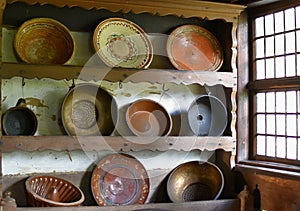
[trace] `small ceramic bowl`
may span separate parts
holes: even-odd
[[[31,206],[38,207],[52,207],[56,206],[61,207],[79,206],[85,201],[85,197],[82,191],[71,182],[61,178],[47,175],[40,175],[38,176],[32,176],[27,179],[25,183],[26,190],[28,195],[28,202]]]
[[[20,59],[24,62],[32,64],[66,64],[70,62],[73,58],[75,53],[75,42],[73,37],[67,27],[61,23],[53,19],[49,18],[34,18],[24,22],[18,29],[15,35],[14,40],[14,48],[16,53]]]
[[[172,128],[172,120],[170,114],[166,111],[164,107],[158,103],[152,100],[146,99],[141,99],[132,103],[128,108],[126,112],[126,121],[131,131],[137,136],[165,136],[169,134]]]

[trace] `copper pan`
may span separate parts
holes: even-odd
[[[116,103],[114,99],[108,92],[97,85],[86,83],[78,84],[67,93],[64,99],[61,110],[62,120],[63,125],[66,131],[70,135],[111,135],[115,128],[115,121],[117,114],[117,108]]]

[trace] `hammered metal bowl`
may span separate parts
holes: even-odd
[[[212,200],[217,199],[220,195],[223,189],[224,185],[224,179],[223,175],[221,171],[215,164],[209,162],[193,161],[189,161],[191,162],[184,163],[175,168],[170,175],[167,182],[167,192],[170,199],[174,202],[200,201],[203,200]]]
[[[75,42],[73,37],[67,27],[58,21],[50,18],[34,18],[24,22],[18,29],[15,35],[14,40],[14,48],[16,53],[20,59],[24,62],[32,64],[65,64],[70,62],[74,56],[75,52]]]
[[[63,125],[68,135],[110,135],[114,132],[117,116],[118,114],[116,101],[108,92],[97,85],[88,83],[81,83],[83,84],[78,84],[70,90],[66,95],[62,104],[61,112],[62,120]]]
[[[40,175],[38,176],[31,176],[25,181],[25,185],[27,193],[28,198],[28,202],[30,206],[39,207],[52,207],[56,206],[63,207],[79,206],[85,201],[85,197],[82,191],[71,182],[61,178],[47,175]]]

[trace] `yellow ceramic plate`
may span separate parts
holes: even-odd
[[[139,26],[132,22],[128,20],[120,18],[110,18],[101,22],[96,28],[93,35],[93,41],[94,47],[98,54],[105,64],[111,67],[136,68],[147,68],[152,61],[153,55],[153,49],[152,45],[145,32]]]

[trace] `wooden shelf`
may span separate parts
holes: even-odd
[[[236,87],[237,83],[237,77],[235,74],[227,72],[218,72],[196,71],[165,70],[161,69],[150,69],[142,70],[132,69],[101,67],[97,66],[91,67],[85,67],[61,65],[35,65],[27,64],[7,63],[3,63],[0,72],[0,77],[3,79],[8,79],[17,76],[29,79],[38,78],[38,79],[45,78],[50,78],[58,80],[68,79],[66,80],[75,79],[79,79],[87,81],[92,81],[90,80],[98,81],[105,80],[113,82],[125,81],[138,82],[163,83],[168,83],[170,82],[178,84],[184,84],[186,85],[196,83],[203,85],[213,86],[214,85],[220,84],[230,88]]]
[[[75,150],[94,151],[109,150],[126,152],[127,151],[138,151],[143,150],[162,151],[175,150],[179,151],[204,150],[210,150],[223,149],[226,151],[235,151],[236,141],[233,137],[228,136],[212,137],[185,136],[181,137],[176,136],[170,137],[144,137],[144,138],[132,136],[123,137],[119,136],[67,136],[2,136],[1,141],[1,145],[2,153],[9,153],[17,150],[28,151],[43,151],[47,150],[62,151],[70,151]]]
[[[113,12],[118,12],[120,11],[124,13],[128,12],[139,13],[145,13],[158,14],[162,16],[167,15],[174,15],[185,17],[200,17],[208,19],[221,19],[225,20],[229,22],[237,22],[237,17],[240,13],[245,7],[241,5],[229,4],[218,3],[206,1],[190,0],[183,1],[178,2],[178,0],[163,0],[165,1],[157,0],[146,1],[134,0],[104,0],[100,1],[94,0],[63,0],[65,1],[57,0],[7,0],[7,5],[16,2],[23,2],[31,5],[36,4],[44,5],[45,4],[49,4],[54,5],[58,7],[73,7],[77,6],[86,9],[105,9],[109,10]]]
[[[180,203],[160,203],[154,204],[156,203],[141,205],[135,205],[117,206],[117,210],[121,211],[144,210],[158,210],[162,209],[164,210],[181,211],[185,210],[194,211],[235,211],[239,210],[240,203],[238,199],[222,199],[224,200],[201,201],[196,202]],[[108,206],[104,207],[94,206],[83,206],[79,207],[72,207],[72,210],[79,211],[109,211],[114,209],[114,207]],[[18,207],[17,210],[20,211],[32,211],[45,210],[62,211],[66,211],[71,209],[67,207],[38,208],[28,207]]]

